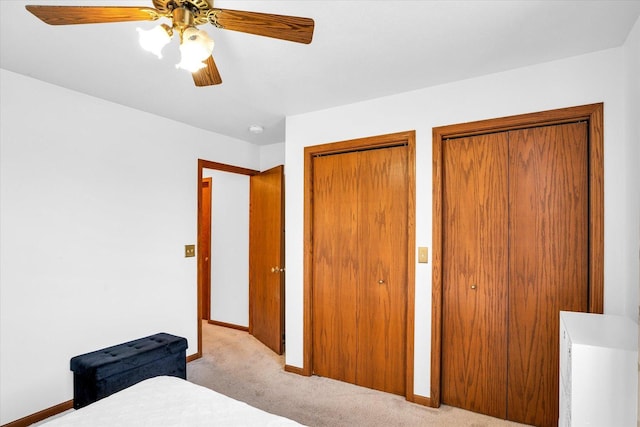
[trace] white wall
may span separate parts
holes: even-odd
[[[272,144],[265,146],[260,146],[260,171],[264,171],[279,165],[283,165],[285,160],[284,156],[285,154],[285,143],[278,143],[276,144]]]
[[[255,169],[259,168],[259,151],[252,145],[50,85],[0,69],[0,425],[72,399],[73,395],[69,360],[72,356],[162,331],[186,337],[190,344],[187,354],[194,354],[197,337],[197,309],[196,258],[184,258],[184,245],[197,243],[197,158]]]
[[[211,319],[240,326],[249,326],[249,217],[249,176],[234,173],[205,169],[202,176],[212,178],[211,247]]]
[[[640,277],[640,194],[638,183],[640,183],[640,169],[638,165],[640,161],[640,20],[639,18],[628,36],[624,46],[624,56],[625,80],[627,87],[625,91],[627,106],[626,125],[627,137],[630,142],[627,147],[625,169],[627,177],[624,188],[626,194],[628,225],[627,234],[631,237],[626,240],[623,249],[625,260],[625,264],[636,265],[636,268],[629,271],[628,283],[636,284],[636,286],[629,286],[625,300],[626,306],[625,313],[638,323],[638,312]]]
[[[417,138],[416,157],[416,246],[432,246],[432,127],[599,102],[605,102],[605,280],[604,301],[606,313],[625,314],[630,286],[637,287],[637,282],[630,283],[629,279],[638,273],[638,260],[625,255],[630,237],[627,231],[637,219],[629,217],[627,200],[630,186],[634,185],[625,169],[627,154],[635,142],[626,136],[627,105],[625,99],[624,49],[618,48],[425,89],[287,118],[286,127],[286,266],[286,322],[287,344],[286,364],[302,368],[303,360],[303,147],[343,140],[415,129]],[[431,264],[416,264],[415,305],[415,394],[430,396]]]
[[[627,93],[628,110],[627,121],[629,137],[632,143],[628,147],[627,164],[628,180],[627,191],[629,203],[630,223],[629,235],[638,237],[635,239],[629,239],[626,251],[631,259],[640,257],[640,190],[638,184],[640,180],[640,133],[640,18],[625,41],[625,55],[628,87]],[[628,306],[627,311],[634,320],[638,322],[638,313],[640,278],[640,266],[634,273],[633,280],[638,286],[629,288],[630,293],[627,299]]]
[[[631,260],[636,257],[640,258],[640,191],[638,185],[640,181],[640,140],[640,18],[630,33],[625,44],[625,54],[628,88],[627,93],[628,111],[627,120],[629,137],[632,142],[629,146],[629,152],[627,159],[628,186],[627,190],[629,202],[630,224],[629,236],[636,236],[636,239],[631,238],[627,240],[628,246],[627,251]],[[639,315],[637,311],[640,304],[640,261],[635,272],[635,280],[631,279],[629,283],[636,283],[636,286],[629,286],[627,301],[627,312],[635,315],[631,317],[637,322]],[[638,365],[638,381],[640,389],[640,359]],[[640,412],[638,418],[638,427],[640,427]],[[640,327],[637,333],[640,339]],[[640,409],[640,399],[637,405]]]

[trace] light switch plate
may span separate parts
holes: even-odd
[[[418,247],[418,262],[421,263],[428,263],[428,248],[426,247]]]
[[[185,245],[185,257],[194,257],[195,255],[195,245],[193,244],[189,245]]]

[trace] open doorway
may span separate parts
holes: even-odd
[[[249,192],[250,176],[206,168],[203,170],[202,189],[202,206],[200,218],[200,258],[203,265],[201,280],[203,320],[223,326],[247,331],[249,324],[249,213],[250,209]]]
[[[191,359],[202,357],[202,321],[248,331],[259,339],[261,334],[253,334],[251,326],[257,323],[263,325],[267,316],[268,322],[278,329],[269,335],[283,336],[283,310],[264,310],[260,307],[271,307],[275,304],[285,304],[282,297],[284,293],[283,280],[277,281],[280,288],[272,301],[265,301],[265,286],[271,286],[275,274],[265,275],[251,271],[251,266],[262,265],[255,257],[263,258],[274,251],[259,247],[265,242],[255,237],[263,234],[254,232],[250,238],[250,229],[257,224],[262,231],[270,228],[261,219],[268,217],[263,213],[256,215],[255,196],[264,201],[264,186],[252,184],[256,182],[263,182],[263,176],[273,174],[272,170],[264,172],[198,159],[198,212],[197,289],[198,345],[197,352]],[[277,194],[274,206],[283,209],[282,194]],[[281,259],[271,267],[277,266],[284,271]],[[283,224],[278,221],[274,228],[282,231]],[[207,184],[211,193],[210,202],[207,198]],[[282,177],[283,166],[276,168]],[[260,219],[255,219],[249,222],[252,215]],[[210,219],[206,218],[210,207]],[[249,249],[252,245],[251,256]]]

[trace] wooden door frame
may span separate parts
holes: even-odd
[[[604,183],[603,150],[604,137],[603,128],[603,103],[593,104],[479,121],[433,128],[433,230],[432,253],[432,326],[431,349],[431,391],[429,401],[430,406],[439,408],[441,396],[442,311],[443,301],[442,277],[443,187],[443,142],[448,138],[470,136],[533,127],[583,121],[588,122],[589,227],[588,235],[589,243],[589,293],[588,312],[593,313],[603,313],[604,275]]]
[[[250,176],[260,173],[259,171],[225,164],[201,159],[198,159],[197,168],[197,235],[199,240],[201,233],[201,226],[200,221],[202,206],[202,187],[203,169],[210,169]],[[197,337],[197,349],[196,353],[188,357],[187,361],[195,360],[202,357],[202,307],[200,298],[202,293],[202,276],[204,260],[202,252],[199,246],[197,248]]]
[[[304,154],[304,248],[303,327],[303,369],[285,366],[285,370],[308,376],[313,375],[313,331],[312,317],[313,263],[313,236],[312,232],[313,222],[313,158],[320,155],[337,154],[370,149],[385,148],[403,145],[407,145],[407,179],[408,183],[407,206],[407,242],[408,246],[407,259],[406,344],[406,385],[405,396],[408,401],[416,401],[414,393],[414,351],[415,307],[415,167],[415,131],[407,131],[398,133],[362,138],[306,147]]]

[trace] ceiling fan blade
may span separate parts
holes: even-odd
[[[195,85],[199,87],[206,86],[221,84],[222,80],[216,65],[212,56],[208,56],[210,57],[205,61],[206,66],[198,71],[192,73],[193,78]]]
[[[269,37],[306,44],[310,43],[313,37],[314,23],[312,19],[308,18],[253,12],[214,8],[209,16],[211,23],[217,27],[225,29]]]
[[[81,24],[100,23],[134,21],[152,21],[157,19],[162,16],[156,9],[146,7],[88,6],[50,6],[26,5],[26,9],[44,22],[51,25],[62,25]]]

